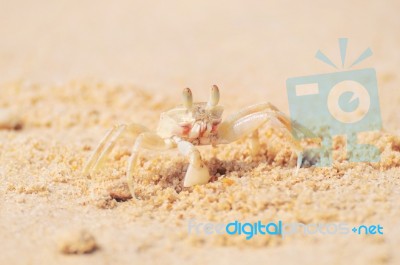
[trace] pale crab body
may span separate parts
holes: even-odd
[[[206,102],[200,102],[198,103],[193,103],[192,109],[189,110],[182,105],[161,114],[159,124],[157,130],[157,134],[164,138],[169,138],[178,137],[195,145],[205,145],[214,144],[218,134],[218,127],[221,122],[221,118],[223,111],[223,106],[217,106],[209,109]]]
[[[211,177],[201,157],[200,153],[195,146],[202,145],[209,145],[228,144],[250,134],[252,154],[257,154],[259,150],[258,128],[264,124],[283,130],[287,141],[291,146],[297,156],[297,163],[296,172],[300,168],[302,160],[302,149],[298,141],[294,139],[290,133],[292,130],[308,135],[308,130],[298,124],[291,125],[289,118],[270,103],[261,103],[250,106],[232,114],[222,121],[223,107],[218,105],[219,99],[219,88],[213,85],[208,102],[193,102],[192,91],[188,88],[183,90],[183,104],[161,114],[159,124],[156,132],[151,132],[145,127],[139,124],[124,124],[116,126],[108,132],[89,158],[83,170],[83,174],[89,174],[99,169],[115,145],[116,141],[125,133],[130,133],[135,140],[127,167],[127,181],[132,197],[135,197],[133,173],[136,167],[139,153],[142,149],[161,151],[176,148],[184,155],[189,158],[189,165],[183,183],[184,187],[207,183]]]

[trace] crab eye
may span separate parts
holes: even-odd
[[[183,104],[186,109],[191,109],[193,104],[193,98],[191,90],[189,88],[185,88],[183,91],[182,95],[183,99]]]
[[[213,85],[211,89],[210,96],[209,100],[207,104],[208,107],[214,107],[218,105],[220,95],[219,90],[219,88],[215,85]]]

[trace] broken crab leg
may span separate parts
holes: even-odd
[[[211,177],[207,168],[202,160],[200,153],[194,146],[192,143],[179,139],[175,142],[177,142],[178,149],[182,155],[189,157],[189,164],[184,180],[184,187],[189,187],[200,184],[207,184]]]
[[[141,125],[132,123],[128,125],[124,124],[116,126],[107,133],[96,148],[92,155],[89,159],[83,170],[83,174],[86,175],[97,170],[103,165],[105,160],[114,147],[116,142],[125,132],[129,132],[132,136],[136,138],[138,134],[149,130]]]
[[[157,151],[162,151],[170,149],[174,147],[171,141],[165,140],[156,134],[149,132],[144,132],[139,135],[132,149],[131,155],[128,161],[127,172],[127,181],[130,192],[133,198],[136,198],[134,187],[133,172],[136,166],[139,153],[140,149],[145,149]]]

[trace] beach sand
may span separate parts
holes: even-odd
[[[193,264],[254,264],[400,264],[400,227],[400,120],[397,111],[400,99],[398,70],[400,66],[399,2],[394,1],[365,3],[361,1],[327,3],[299,2],[249,3],[225,1],[218,4],[208,1],[196,5],[178,1],[172,4],[155,4],[126,1],[113,5],[91,1],[75,3],[68,1],[39,1],[34,4],[8,1],[0,11],[0,35],[5,36],[0,45],[0,173],[0,264]],[[182,183],[189,162],[175,150],[166,152],[142,152],[135,175],[136,185],[140,200],[130,199],[125,178],[127,161],[134,141],[128,137],[120,140],[102,169],[89,177],[81,174],[83,165],[105,133],[116,124],[136,122],[155,130],[161,113],[181,103],[181,89],[191,86],[195,101],[206,101],[212,84],[219,85],[221,92],[220,104],[226,107],[224,116],[251,104],[269,101],[289,115],[285,83],[288,77],[340,71],[314,59],[315,52],[320,48],[336,62],[341,62],[337,42],[338,37],[349,37],[348,60],[352,61],[369,46],[375,54],[355,69],[376,68],[383,125],[383,130],[360,134],[360,140],[375,145],[381,152],[381,161],[376,163],[357,163],[346,160],[345,137],[336,137],[334,143],[334,161],[331,167],[303,167],[296,176],[292,150],[279,131],[263,126],[260,131],[261,149],[259,155],[251,156],[249,138],[213,149],[208,146],[199,148],[212,176],[212,182],[185,189]],[[351,227],[362,225],[383,225],[384,235],[306,235],[300,232],[286,237],[258,235],[247,241],[244,235],[211,235],[188,233],[189,223],[228,223],[236,220],[243,222],[276,222],[312,224],[345,223]]]

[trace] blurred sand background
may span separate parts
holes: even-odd
[[[159,264],[195,263],[236,264],[250,263],[283,264],[399,264],[400,230],[400,180],[399,176],[400,152],[398,105],[400,101],[400,50],[400,1],[203,1],[199,2],[179,1],[8,1],[0,0],[0,107],[15,113],[22,130],[0,130],[0,264],[134,264],[140,262]],[[288,107],[285,82],[290,77],[337,71],[313,58],[319,48],[339,65],[340,57],[337,41],[339,37],[349,37],[348,62],[352,61],[369,46],[375,52],[373,56],[353,69],[374,67],[377,73],[384,131],[365,136],[382,150],[382,161],[377,164],[349,164],[339,152],[334,167],[323,169],[301,169],[298,176],[293,176],[293,161],[289,161],[290,150],[281,138],[270,145],[266,136],[262,136],[264,153],[254,159],[249,156],[248,141],[244,140],[230,146],[217,148],[215,160],[209,148],[200,149],[217,180],[198,188],[182,189],[181,182],[188,162],[178,155],[156,154],[142,157],[142,167],[139,171],[144,200],[137,202],[131,200],[118,202],[110,197],[116,184],[124,182],[125,166],[132,142],[127,140],[117,147],[104,170],[89,180],[80,174],[82,164],[106,131],[114,124],[125,122],[138,122],[155,129],[159,113],[179,103],[182,88],[191,86],[196,100],[206,100],[211,84],[220,85],[222,103],[228,113],[255,102],[270,101],[288,114]],[[297,222],[347,222],[351,224],[382,224],[386,228],[384,237],[344,236],[294,236],[290,239],[264,238],[247,241],[240,237],[187,235],[187,220],[192,218],[201,221],[229,222],[235,219]],[[95,238],[100,249],[88,255],[63,255],[57,247],[63,240],[63,235],[74,232],[86,228]],[[339,139],[334,145],[339,149],[345,145]],[[222,167],[227,174],[218,173]]]

